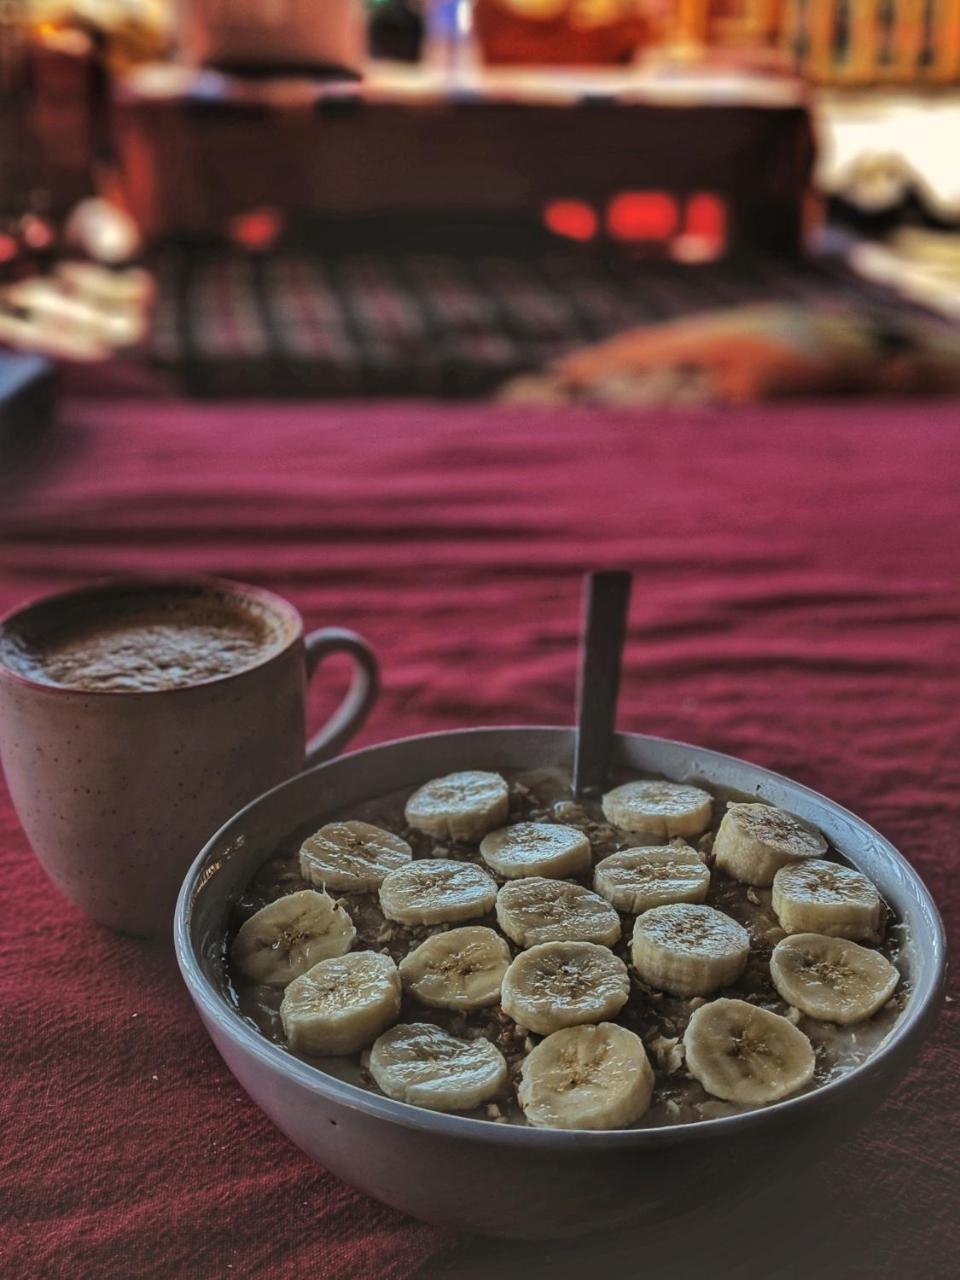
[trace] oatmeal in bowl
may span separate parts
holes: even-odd
[[[761,798],[702,781],[679,782],[622,771],[596,800],[575,802],[564,768],[462,769],[349,806],[279,842],[234,899],[223,947],[227,997],[245,1021],[293,1056],[374,1094],[422,1108],[505,1125],[574,1130],[655,1129],[732,1116],[820,1089],[867,1061],[891,1032],[910,999],[910,980],[898,967],[904,927],[867,875],[851,867],[815,824]]]

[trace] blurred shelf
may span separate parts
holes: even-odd
[[[451,69],[374,60],[360,79],[327,75],[251,77],[173,63],[148,63],[130,72],[118,85],[118,94],[157,100],[197,95],[210,102],[270,101],[277,104],[313,106],[325,100],[358,100],[371,104],[435,104],[454,101],[505,102],[535,106],[569,106],[601,100],[659,105],[794,107],[806,100],[804,84],[793,77],[677,63],[623,68],[489,67],[474,65]]]
[[[119,84],[113,105],[113,124],[127,200],[147,237],[222,235],[233,216],[265,205],[289,214],[353,215],[396,212],[463,212],[540,217],[550,201],[576,199],[602,213],[621,192],[656,192],[678,197],[707,192],[725,206],[729,245],[795,254],[802,249],[805,206],[812,164],[811,134],[803,90],[792,80],[724,73],[554,72],[518,69],[470,71],[454,76],[399,66],[376,66],[364,80],[245,79],[179,66],[143,68]]]

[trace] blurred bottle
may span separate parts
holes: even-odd
[[[0,100],[9,100],[22,90],[24,81],[28,25],[27,0],[0,0]]]
[[[372,57],[407,62],[416,62],[420,60],[423,45],[424,23],[420,7],[414,0],[367,0],[369,28],[368,45]]]
[[[97,49],[95,34],[69,24],[61,25],[45,21],[32,26],[28,48],[29,87],[28,102],[29,124],[41,177],[40,184],[50,192],[52,213],[58,218],[93,189],[96,163],[106,124],[105,117],[106,79]]]
[[[474,42],[474,0],[424,0],[425,34],[424,58],[428,65],[445,73],[451,80],[457,81],[476,67],[476,52]]]
[[[29,97],[30,60],[29,55],[29,19],[26,0],[0,0],[0,284],[19,278],[29,269],[31,247],[24,239],[23,216],[33,213],[34,197],[43,202],[44,171],[43,160],[34,129]]]
[[[493,64],[570,65],[612,65],[629,63],[658,33],[669,11],[657,0],[477,0],[476,27],[484,61]]]

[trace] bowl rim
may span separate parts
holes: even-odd
[[[348,1108],[408,1128],[459,1139],[510,1147],[549,1149],[659,1148],[692,1143],[783,1121],[794,1121],[843,1097],[884,1073],[920,1042],[939,1012],[946,980],[946,934],[937,906],[918,872],[883,835],[851,811],[801,783],[739,757],[675,739],[625,731],[616,733],[616,740],[636,740],[689,750],[712,760],[746,766],[760,778],[789,785],[834,810],[873,837],[885,856],[897,864],[917,895],[930,922],[932,971],[924,994],[913,993],[902,1016],[870,1058],[842,1076],[807,1093],[733,1115],[658,1127],[608,1130],[547,1129],[526,1125],[502,1124],[424,1108],[394,1100],[352,1084],[295,1057],[253,1028],[204,975],[191,938],[191,901],[207,860],[229,829],[279,792],[345,762],[386,750],[452,737],[483,737],[516,732],[573,734],[570,725],[503,725],[444,730],[398,738],[358,748],[308,769],[266,791],[236,813],[208,840],[186,873],[176,904],[173,933],[176,957],[184,981],[209,1032],[210,1021],[242,1051],[308,1090]]]

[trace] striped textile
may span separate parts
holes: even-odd
[[[176,372],[187,390],[200,395],[399,394],[474,396],[486,394],[512,375],[538,367],[569,350],[633,326],[715,308],[765,301],[860,301],[875,310],[903,307],[882,289],[854,277],[829,258],[800,262],[756,258],[693,267],[663,261],[635,260],[551,244],[535,251],[444,252],[415,248],[403,254],[354,249],[325,255],[299,248],[255,256],[236,250],[167,248],[155,257],[159,294],[149,353],[154,363]]]

